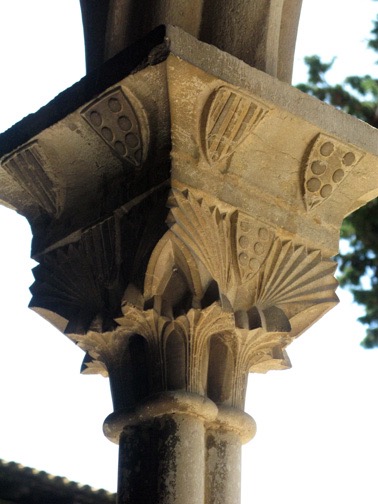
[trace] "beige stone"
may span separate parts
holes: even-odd
[[[131,51],[119,56],[96,75],[95,87],[89,77],[39,113],[3,135],[0,180],[1,200],[27,217],[34,233],[33,256],[39,263],[34,272],[31,307],[42,314],[86,352],[82,372],[109,375],[114,407],[103,428],[111,441],[120,442],[120,502],[235,504],[239,501],[240,446],[254,436],[255,422],[243,411],[248,373],[290,367],[286,346],[337,303],[334,256],[338,248],[339,230],[343,217],[378,194],[378,139],[375,129],[308,96],[273,77],[173,27],[155,31],[139,47],[138,59]],[[149,446],[154,446],[151,468],[146,455]]]

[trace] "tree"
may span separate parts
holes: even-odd
[[[339,254],[338,259],[340,272],[339,279],[341,285],[350,288],[356,302],[365,307],[365,315],[358,320],[367,326],[366,336],[360,344],[366,348],[378,347],[378,198],[346,218],[342,226],[341,237],[348,240],[349,246],[347,251]],[[342,84],[330,85],[326,79],[326,74],[334,62],[322,62],[318,56],[310,56],[305,59],[308,69],[308,83],[296,86],[301,90],[311,95],[363,120],[378,129],[378,80],[369,75],[361,76],[349,76]],[[378,17],[376,18],[367,46],[378,53]]]

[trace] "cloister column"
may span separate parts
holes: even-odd
[[[32,256],[39,264],[34,270],[31,306],[85,351],[82,373],[99,373],[109,378],[114,408],[104,423],[105,436],[120,444],[119,504],[237,504],[240,498],[240,446],[254,436],[254,421],[244,410],[248,374],[289,368],[286,347],[337,303],[334,256],[338,250],[339,227],[345,215],[378,195],[378,139],[375,129],[328,106],[173,26],[160,27],[63,93],[36,114],[28,117],[0,136],[0,200],[28,217],[33,233]]]

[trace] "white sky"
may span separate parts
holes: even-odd
[[[378,503],[376,476],[378,445],[378,408],[376,402],[378,379],[378,352],[360,349],[359,342],[363,336],[363,328],[355,321],[361,310],[350,302],[350,295],[342,294],[341,304],[288,348],[293,366],[292,370],[251,376],[246,410],[257,420],[258,433],[245,450],[243,466],[243,503],[270,504],[277,501],[285,504]],[[30,270],[34,263],[29,259],[30,235],[27,223],[12,211],[0,207],[0,234],[2,238],[0,261],[1,332],[0,337],[0,402],[2,409],[0,420],[0,458],[11,460],[94,486],[115,490],[117,450],[102,434],[102,422],[112,410],[107,381],[101,377],[79,375],[83,353],[39,317],[26,308],[30,297],[28,289],[33,280]],[[85,72],[81,47],[78,0],[0,0],[0,58],[1,64],[0,131],[28,113],[38,108],[80,77]],[[305,55],[320,53],[326,61],[337,55],[332,79],[336,82],[346,75],[374,72],[375,54],[366,50],[364,44],[377,11],[378,3],[371,0],[303,0],[302,23],[297,45],[295,81],[305,81],[306,75],[300,63]]]

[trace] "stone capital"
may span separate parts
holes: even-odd
[[[0,196],[3,203],[16,209],[29,220],[33,233],[32,256],[40,263],[34,270],[31,306],[86,351],[82,372],[109,375],[115,412],[104,425],[108,436],[138,456],[138,450],[148,450],[149,443],[174,441],[174,454],[163,453],[165,472],[183,451],[175,432],[195,432],[196,447],[206,455],[207,472],[226,471],[222,454],[225,448],[231,464],[240,464],[240,445],[253,435],[253,422],[243,412],[248,373],[290,367],[285,347],[337,303],[334,256],[338,251],[339,228],[345,216],[378,194],[378,149],[376,130],[352,118],[170,25],[158,28],[138,44],[120,54],[0,137]],[[224,504],[237,502],[230,485],[220,486]],[[208,502],[218,502],[214,488],[204,488]],[[182,467],[177,482],[186,480]],[[135,434],[135,442],[125,434],[126,430]]]

